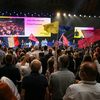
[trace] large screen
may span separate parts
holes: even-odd
[[[28,35],[32,34],[37,37],[50,37],[51,35],[51,33],[46,32],[44,29],[43,25],[51,23],[51,18],[47,18],[35,17],[13,17],[5,16],[7,17],[3,16],[0,16],[0,36],[7,36],[14,35],[12,36],[16,35],[20,37],[25,36],[30,36]]]
[[[86,33],[88,36],[92,35],[93,31],[94,31],[94,27],[75,27],[74,32],[74,38],[85,38]]]

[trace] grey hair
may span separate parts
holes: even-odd
[[[69,59],[68,55],[62,54],[64,55],[61,55],[58,59],[58,63],[59,63],[61,68],[68,68],[69,64]]]

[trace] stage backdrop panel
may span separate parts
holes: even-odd
[[[0,37],[5,36],[16,36],[16,35],[20,37],[29,37],[30,35],[31,34],[32,34],[37,37],[50,37],[51,35],[51,33],[46,32],[44,29],[43,25],[51,23],[51,18],[34,17],[16,17],[4,16],[0,16]]]
[[[74,38],[85,38],[86,33],[88,34],[86,35],[90,35],[88,36],[92,35],[93,31],[94,31],[94,27],[75,27],[74,32]]]

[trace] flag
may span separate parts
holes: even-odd
[[[99,39],[100,41],[100,29],[96,29],[94,33],[94,42],[98,41]]]
[[[30,40],[36,42],[39,40],[32,34],[30,34],[29,39]]]
[[[3,37],[3,40],[4,46],[8,47],[8,37]]]
[[[48,32],[49,33],[57,34],[59,29],[59,23],[60,22],[56,21],[54,22],[53,22],[49,24],[44,25],[44,30]]]
[[[10,47],[14,47],[19,45],[19,41],[17,36],[15,37],[8,37],[8,46]]]
[[[84,38],[89,38],[94,36],[94,30],[82,30],[82,32],[84,36]]]
[[[90,45],[99,40],[100,40],[100,29],[96,29],[96,30],[93,31],[95,32],[89,31],[93,33],[94,34],[89,35],[89,33],[87,32],[84,39],[78,41],[78,44],[79,48],[82,48],[90,46]],[[87,33],[88,33],[88,34],[87,35]]]
[[[14,38],[14,44],[15,46],[19,46],[20,42],[19,44],[19,40],[17,36],[15,37]]]
[[[55,48],[56,47],[59,47],[59,41],[57,39],[54,43]]]
[[[78,41],[78,47],[80,48],[84,48],[85,46],[85,40],[83,39],[79,40]]]
[[[69,41],[68,40],[62,33],[63,44],[64,46],[68,46]]]

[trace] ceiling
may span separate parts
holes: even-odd
[[[28,12],[35,11],[42,11],[47,12],[51,11],[52,12],[59,11],[71,13],[80,14],[96,15],[100,15],[100,11],[99,10],[100,8],[99,3],[100,5],[100,0],[0,0],[0,9],[3,10],[12,10]]]

